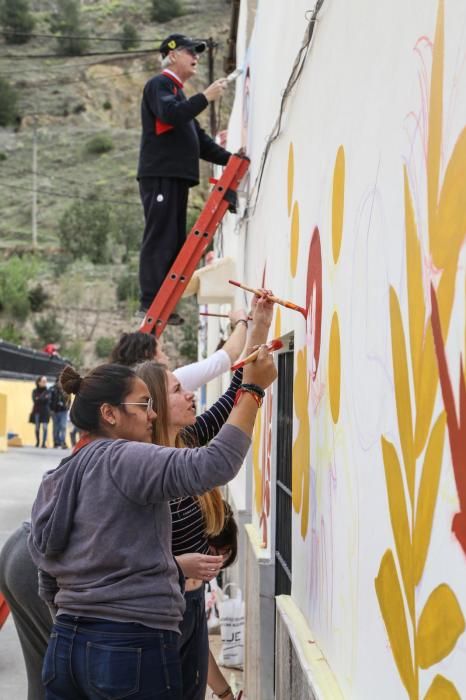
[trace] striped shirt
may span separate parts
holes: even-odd
[[[208,539],[205,533],[205,526],[203,514],[197,498],[190,496],[172,500],[170,504],[172,519],[172,550],[174,557],[187,553],[208,553],[209,549]],[[186,427],[182,432],[183,439],[188,446],[203,446],[216,436],[220,429],[228,419],[234,404],[236,393],[242,382],[242,368],[233,375],[231,383],[226,392],[205,412],[196,418],[194,425]]]

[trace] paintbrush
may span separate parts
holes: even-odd
[[[206,316],[222,318],[229,318],[229,315],[227,314],[216,313],[210,312],[199,312],[200,317],[201,316]],[[248,320],[252,320],[252,316],[247,316]]]
[[[293,302],[281,299],[273,295],[268,294],[259,289],[253,288],[233,280],[229,280],[229,283],[247,291],[254,293],[255,295],[268,298],[271,301],[285,307],[299,312],[307,319],[307,313],[306,309],[295,304]]]
[[[225,79],[228,83],[231,82],[235,81],[243,72],[244,71],[240,68],[236,68],[235,70],[228,75]]]
[[[258,356],[260,351],[260,347],[254,351],[243,359],[232,365],[231,370],[235,371],[256,360]],[[283,348],[283,342],[278,339],[274,339],[268,343],[265,347],[270,352]]]

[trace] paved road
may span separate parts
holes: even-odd
[[[0,453],[0,548],[12,531],[16,529],[24,519],[27,519],[43,472],[57,465],[60,460],[68,451],[56,449],[40,449],[25,447],[23,448],[11,448],[7,453]],[[0,633],[0,700],[26,700],[27,690],[23,658],[13,622],[10,615]]]
[[[43,472],[56,466],[62,457],[68,454],[68,451],[56,449],[40,449],[27,447],[23,448],[12,448],[6,453],[0,453],[0,549],[11,532],[17,528],[23,520],[27,519]],[[27,685],[23,658],[11,614],[0,632],[0,700],[27,700]],[[242,672],[224,669],[224,675],[233,687],[242,687]],[[220,639],[217,635],[211,637],[211,647],[216,658],[220,649]],[[212,697],[209,691],[206,698]]]

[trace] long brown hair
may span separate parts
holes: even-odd
[[[169,447],[169,425],[167,370],[166,366],[152,361],[147,361],[135,366],[135,373],[146,383],[153,401],[153,407],[157,414],[157,419],[153,421],[152,436],[152,443]],[[217,536],[224,528],[225,516],[222,494],[219,488],[215,488],[197,497],[203,515],[205,526],[205,533],[209,536]],[[192,437],[182,429],[176,436],[175,447],[195,447]]]

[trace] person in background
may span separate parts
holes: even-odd
[[[220,349],[204,359],[175,369],[174,373],[185,390],[195,391],[201,386],[228,371],[230,367],[238,358],[243,350],[246,341],[248,324],[248,313],[243,309],[233,311],[229,313],[232,330],[231,334]],[[110,362],[129,366],[133,366],[146,360],[153,360],[162,364],[169,364],[169,359],[163,350],[161,339],[156,339],[154,335],[140,332],[123,333],[113,350],[110,357]]]
[[[62,390],[59,384],[59,376],[57,376],[56,380],[50,391],[50,408],[52,413],[53,433],[54,448],[60,447],[64,449],[67,449],[66,440],[67,417],[70,403],[69,399]]]
[[[144,87],[141,105],[142,132],[137,176],[145,220],[145,226],[140,253],[139,275],[140,287],[140,316],[144,315],[156,295],[185,241],[188,198],[189,189],[199,183],[199,158],[220,165],[226,165],[231,154],[215,142],[200,126],[196,117],[207,108],[209,103],[220,98],[226,86],[225,79],[217,80],[203,91],[187,98],[183,90],[185,83],[196,74],[200,54],[205,51],[206,42],[179,34],[170,34],[160,45],[162,72],[149,80]],[[178,325],[184,321],[177,313],[173,313],[168,320],[169,324]]]
[[[181,625],[180,651],[183,681],[183,700],[204,700],[208,678],[209,684],[218,697],[228,700],[234,700],[233,694],[209,649],[204,593],[204,582],[216,577],[220,570],[233,562],[236,556],[235,533],[237,529],[230,510],[226,509],[219,489],[214,489],[200,496],[187,496],[170,501],[172,520],[172,551],[186,578],[185,587],[186,607]],[[136,375],[142,379],[149,389],[157,419],[153,425],[152,439],[155,444],[176,447],[202,447],[215,437],[228,419],[233,408],[238,390],[242,387],[243,369],[235,371],[229,388],[212,407],[199,416],[195,415],[194,393],[185,390],[176,376],[162,365],[147,361],[135,367]],[[273,303],[261,298],[255,300],[252,322],[248,345],[259,345],[266,342],[273,312]],[[232,546],[212,555],[211,548],[222,550],[224,541],[232,542]]]
[[[48,424],[50,419],[50,410],[51,393],[47,386],[47,379],[45,376],[37,377],[35,389],[32,392],[32,396],[33,406],[31,416],[35,425],[36,447],[47,448],[47,443]],[[42,425],[42,442],[40,442],[40,428]]]

